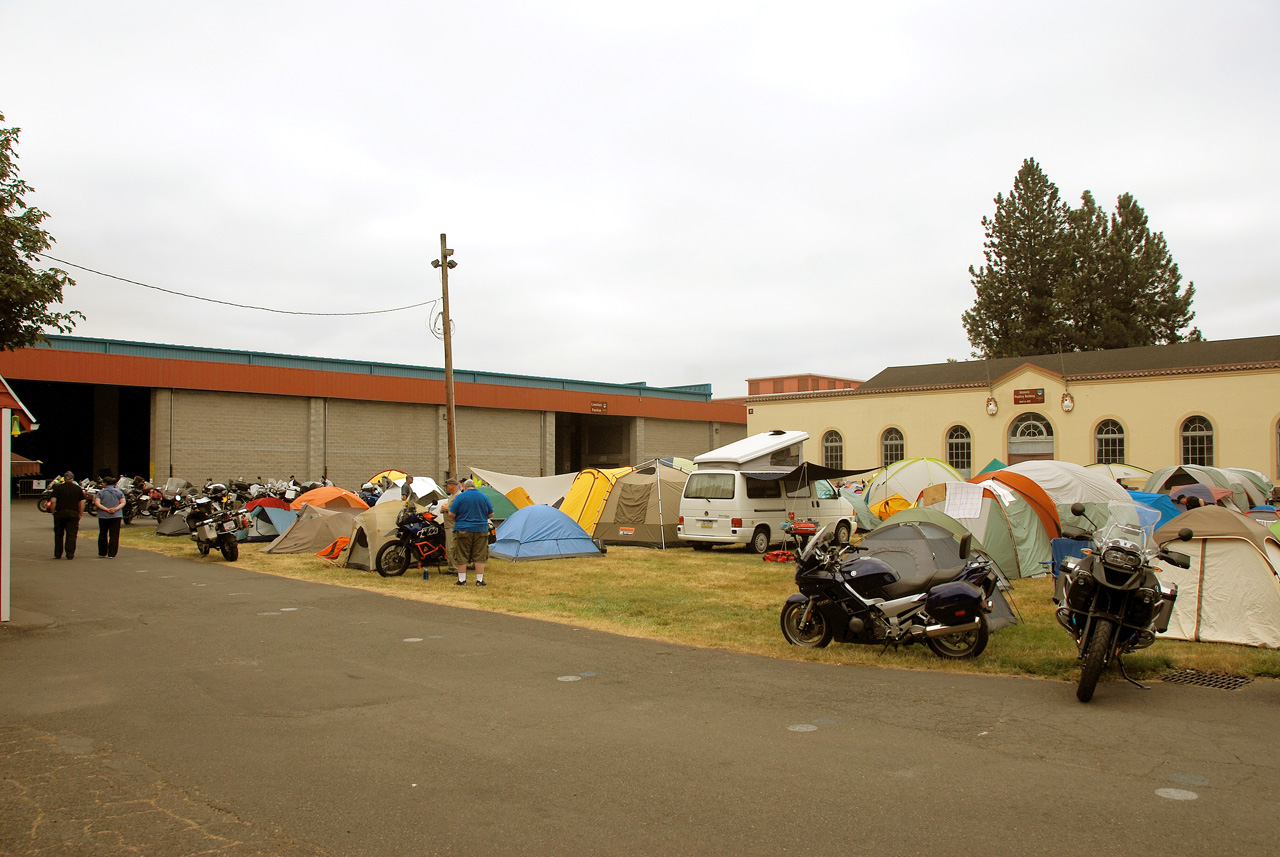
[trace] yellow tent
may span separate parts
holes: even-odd
[[[884,500],[869,507],[874,514],[883,521],[900,511],[907,509],[912,508],[912,503],[908,501],[900,495],[895,493]]]
[[[609,494],[618,478],[630,472],[635,468],[626,467],[609,469],[586,468],[578,474],[559,508],[589,533],[593,532],[603,510]]]

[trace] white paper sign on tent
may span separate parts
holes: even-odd
[[[957,520],[975,519],[980,518],[983,486],[978,484],[964,483],[953,483],[948,485],[944,510],[945,514]]]

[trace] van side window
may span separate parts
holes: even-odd
[[[808,482],[795,481],[797,482],[787,482],[786,489],[787,497],[793,499],[805,499],[809,498],[811,494]]]
[[[763,480],[745,477],[747,498],[752,499],[760,499],[779,498],[781,494],[779,484],[781,480]]]
[[[728,500],[734,498],[734,475],[722,473],[708,473],[700,474],[695,472],[689,476],[683,497],[690,499],[719,500]]]
[[[837,493],[831,484],[825,480],[819,480],[814,483],[817,499],[822,500],[828,500],[838,497]]]

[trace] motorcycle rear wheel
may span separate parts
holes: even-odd
[[[1104,668],[1114,629],[1113,623],[1105,619],[1096,619],[1093,632],[1087,644],[1077,693],[1078,701],[1087,702],[1091,700]]]
[[[790,644],[805,647],[824,648],[832,641],[833,632],[825,618],[818,609],[811,610],[808,622],[801,624],[807,604],[798,602],[788,602],[783,606],[780,618],[782,633]]]
[[[407,546],[402,540],[396,540],[387,543],[379,549],[375,562],[375,568],[380,575],[384,577],[403,575],[409,566],[410,554]]]
[[[228,535],[224,535],[219,543],[219,547],[225,560],[229,562],[234,562],[238,560],[238,556],[239,550],[238,541],[234,536]]]
[[[989,629],[985,617],[980,620],[980,626],[977,630],[938,637],[926,637],[925,641],[929,648],[938,656],[945,659],[960,659],[977,657],[984,651],[989,640]]]
[[[49,504],[52,498],[50,497],[41,497],[36,504],[39,511],[47,513],[49,512]]]

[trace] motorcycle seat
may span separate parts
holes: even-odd
[[[931,573],[927,572],[906,577],[902,577],[896,582],[884,587],[885,596],[890,599],[899,598],[916,593],[925,592],[936,585],[953,581],[964,567],[960,566],[955,568],[939,568]]]

